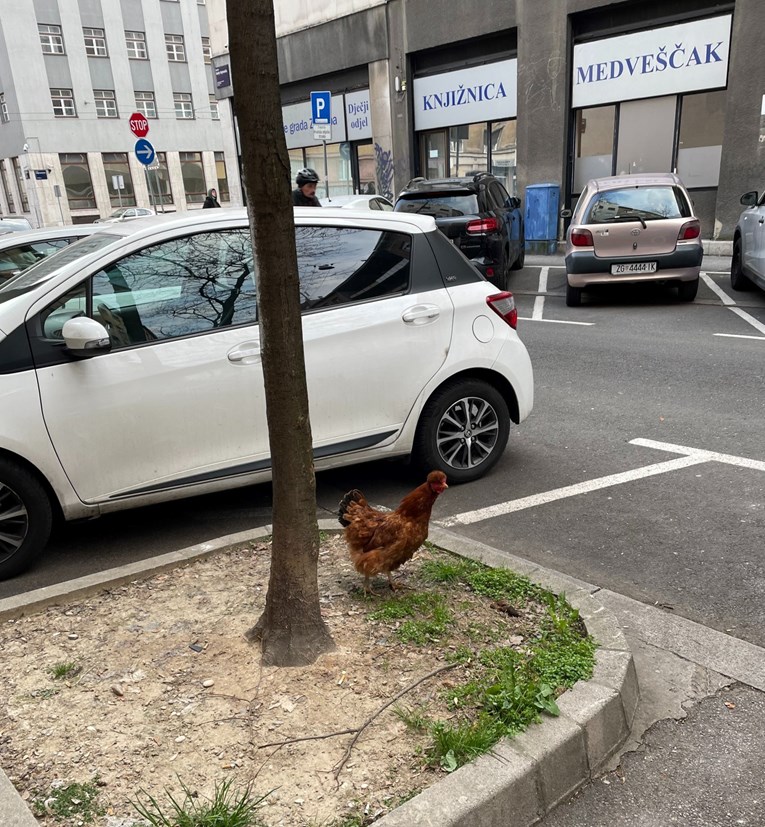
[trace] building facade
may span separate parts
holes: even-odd
[[[620,173],[677,171],[690,190],[706,238],[731,239],[743,192],[765,186],[765,136],[760,129],[765,113],[765,17],[762,0],[501,0],[335,0],[332,4],[301,0],[279,0],[275,3],[285,132],[293,168],[313,165],[324,179],[324,144],[313,136],[309,99],[311,90],[332,92],[332,136],[326,143],[329,192],[377,191],[392,197],[413,176],[439,177],[488,170],[503,179],[509,191],[522,197],[529,184],[550,183],[559,186],[561,206],[573,205],[587,178]],[[217,94],[226,100],[236,89],[226,58],[225,9],[222,0],[207,0],[216,3],[213,28]]]
[[[90,222],[124,206],[152,206],[159,212],[200,208],[207,189],[216,187],[222,204],[242,204],[230,103],[216,98],[211,62],[210,28],[205,0],[0,0],[0,213],[25,215],[37,226]],[[156,151],[155,161],[147,168],[139,158],[128,120],[134,111],[144,115],[150,129],[146,137]]]

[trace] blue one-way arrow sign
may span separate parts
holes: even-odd
[[[148,140],[142,138],[136,141],[134,149],[135,154],[139,162],[147,166],[149,166],[155,160],[156,154],[154,147]]]

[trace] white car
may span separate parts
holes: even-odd
[[[31,564],[46,545],[54,514],[68,520],[265,481],[271,476],[254,269],[246,211],[237,208],[111,225],[41,261],[0,289],[0,579],[12,576]],[[298,208],[295,215],[306,366],[316,469],[320,470],[386,457],[411,455],[418,468],[445,470],[450,482],[470,481],[489,471],[505,450],[511,421],[521,423],[533,408],[533,375],[529,356],[516,331],[517,314],[511,293],[497,292],[437,229],[433,218],[399,213],[357,213]]]
[[[733,250],[731,265],[731,285],[734,290],[743,291],[752,289],[756,285],[765,291],[765,192],[759,194],[755,191],[750,191],[741,196],[740,203],[747,208],[741,213],[734,233]]]
[[[140,207],[124,207],[118,209],[104,219],[100,219],[98,223],[104,223],[119,222],[156,215],[155,209]]]
[[[393,204],[383,196],[372,194],[360,194],[358,195],[340,195],[320,198],[320,202],[323,207],[337,207],[347,209],[355,209],[387,211],[393,211]]]
[[[92,225],[75,225],[60,227],[39,229],[0,235],[0,285],[17,275],[25,269],[69,244],[104,228],[93,223]]]

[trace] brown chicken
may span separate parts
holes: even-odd
[[[345,526],[345,537],[353,564],[357,571],[365,577],[364,590],[370,593],[369,580],[371,576],[383,573],[387,575],[391,590],[396,588],[391,578],[391,573],[412,558],[415,552],[427,538],[432,507],[437,497],[448,487],[445,474],[439,471],[433,471],[428,474],[427,481],[407,495],[394,512],[382,512],[370,507],[362,493],[357,488],[347,493],[341,501],[338,514],[341,525]]]

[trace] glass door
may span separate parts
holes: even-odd
[[[616,174],[620,175],[644,172],[672,172],[673,149],[675,129],[675,117],[677,98],[673,96],[626,102],[620,105],[618,130]]]
[[[420,133],[420,175],[429,179],[448,177],[448,134],[447,129],[430,132]]]

